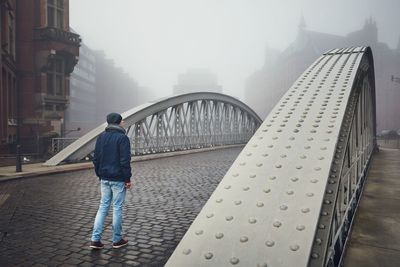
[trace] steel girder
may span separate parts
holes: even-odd
[[[169,260],[166,266],[271,266],[275,267],[338,266],[341,260],[354,213],[360,197],[373,150],[376,146],[375,135],[375,86],[372,53],[369,47],[333,49],[324,54],[303,73],[275,107],[242,151],[186,233]]]
[[[237,144],[243,144],[248,141],[262,122],[258,115],[249,107],[237,99],[223,94],[207,92],[200,92],[175,96],[158,100],[154,102],[150,102],[127,111],[121,114],[127,127],[127,134],[130,138],[131,142],[132,155],[139,155],[189,149]],[[96,138],[106,128],[106,122],[79,139],[48,160],[44,165],[49,166],[54,166],[64,162],[79,161],[93,152]]]

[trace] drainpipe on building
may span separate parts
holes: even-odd
[[[18,56],[17,52],[18,32],[17,22],[18,23],[17,17],[19,16],[18,12],[15,12],[15,59],[17,67],[16,76],[16,91],[17,99],[16,103],[17,107],[17,126],[16,133],[17,131],[16,150],[16,172],[22,172],[21,150],[20,139],[20,127],[21,123],[20,104],[20,95],[21,97],[20,89],[19,76],[20,76],[18,68]],[[16,10],[19,9],[15,6]],[[17,1],[16,5],[18,5]]]

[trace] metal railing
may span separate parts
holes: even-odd
[[[68,146],[78,139],[79,138],[52,138],[50,150],[50,154],[56,154],[67,147]]]

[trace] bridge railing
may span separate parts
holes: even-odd
[[[249,107],[237,99],[223,94],[204,92],[198,92],[170,97],[147,103],[127,111],[122,114],[127,130],[127,134],[131,141],[131,147],[132,155],[139,155],[172,151],[237,144],[245,144],[251,137],[262,122],[258,115]],[[80,138],[45,163],[48,167],[62,163],[78,161],[93,153],[96,137],[104,131],[107,124],[103,124]],[[59,148],[63,140],[58,140],[55,144],[55,150]]]

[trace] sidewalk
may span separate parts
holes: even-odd
[[[93,168],[93,165],[91,161],[87,162],[75,163],[55,166],[42,166],[43,163],[25,164],[22,165],[22,172],[18,173],[15,172],[15,165],[13,166],[0,167],[0,182],[15,179],[32,177],[51,174],[60,173],[83,170],[86,169]],[[162,158],[202,152],[218,150],[219,149],[225,149],[237,147],[241,147],[244,145],[240,144],[238,145],[234,145],[214,147],[191,150],[179,151],[139,156],[134,156],[131,161],[135,162],[156,159]]]
[[[86,169],[93,167],[93,164],[90,162],[86,162],[82,163],[68,164],[56,166],[47,167],[49,166],[43,166],[42,163],[26,164],[22,165],[22,172],[17,173],[15,170],[15,166],[0,167],[0,182],[9,180],[13,179],[24,178],[43,175],[48,174],[61,173],[65,172],[81,170]]]

